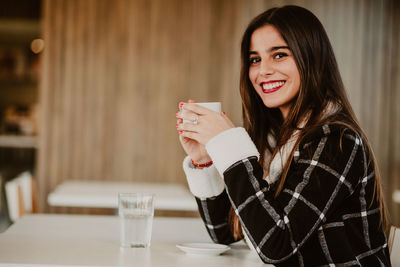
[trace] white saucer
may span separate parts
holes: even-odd
[[[180,244],[176,245],[176,247],[189,254],[203,255],[214,256],[218,255],[230,249],[230,247],[225,245],[220,244],[208,243],[183,243],[185,244]]]

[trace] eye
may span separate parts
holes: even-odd
[[[253,65],[261,61],[261,58],[257,57],[251,57],[249,60],[250,65]]]
[[[288,54],[284,52],[279,52],[277,53],[276,53],[273,55],[274,59],[281,59],[287,56],[288,56]]]

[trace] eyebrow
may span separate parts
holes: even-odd
[[[286,49],[290,50],[291,49],[287,46],[274,46],[276,47],[272,47],[267,50],[270,53],[280,49]],[[253,51],[249,51],[249,55],[258,54],[257,52]]]

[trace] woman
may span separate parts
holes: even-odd
[[[244,237],[251,248],[255,250],[263,262],[284,266],[391,266],[384,231],[386,218],[379,174],[372,151],[348,101],[330,42],[319,20],[308,10],[295,6],[269,9],[252,20],[244,34],[241,47],[241,70],[240,89],[243,107],[244,128],[234,126],[226,116],[206,109],[190,101],[179,105],[177,128],[182,146],[188,155],[183,164],[191,192],[195,195],[202,218],[212,239],[219,243],[232,243]]]

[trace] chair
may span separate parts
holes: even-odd
[[[12,222],[14,222],[21,217],[26,213],[37,213],[37,199],[35,181],[32,176],[29,172],[24,172],[19,175],[15,178],[10,181],[6,182],[5,186],[5,190],[7,202],[8,210],[9,217]]]
[[[6,198],[5,191],[5,180],[1,174],[0,176],[0,233],[4,232],[10,225],[11,223],[9,216]]]
[[[388,241],[388,245],[390,256],[392,266],[400,266],[400,229],[394,226],[391,226],[390,229]]]

